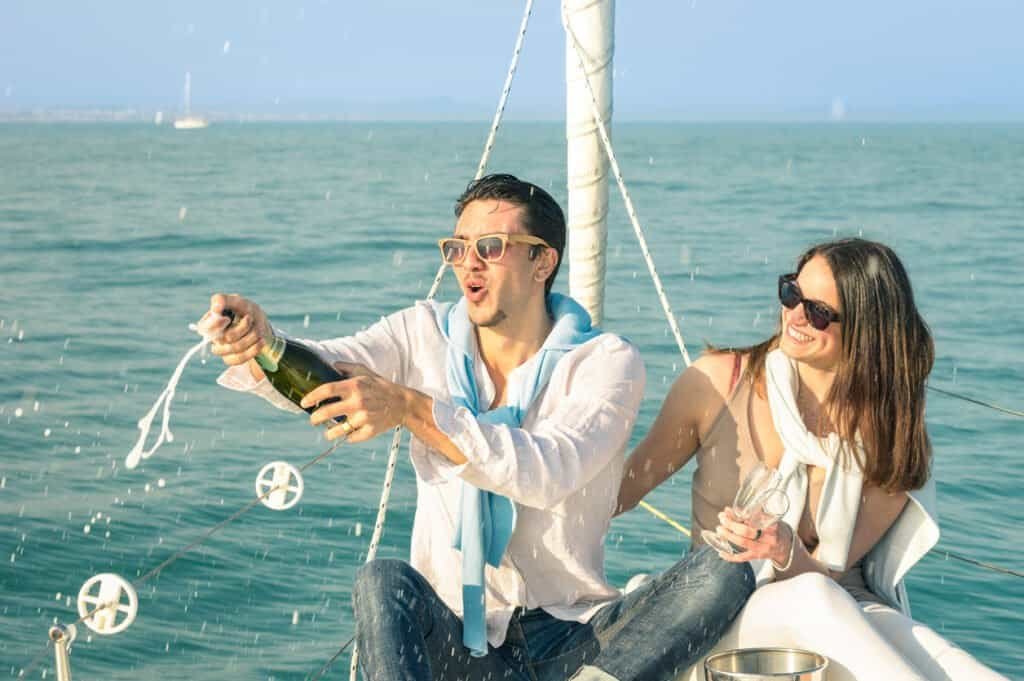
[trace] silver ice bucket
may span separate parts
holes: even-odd
[[[706,681],[824,681],[829,659],[821,655],[804,650],[783,648],[751,648],[732,650],[709,656],[704,663]]]

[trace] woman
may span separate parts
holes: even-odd
[[[925,383],[935,356],[930,332],[915,306],[910,282],[900,261],[888,247],[858,238],[815,245],[799,258],[796,274],[780,276],[781,325],[771,338],[750,348],[706,353],[677,379],[649,433],[628,461],[619,496],[619,513],[631,509],[650,491],[696,456],[692,493],[693,541],[699,546],[701,530],[711,529],[743,551],[722,559],[753,562],[760,586],[718,648],[782,645],[807,648],[831,657],[831,678],[883,679],[1004,679],[910,617],[901,577],[938,541],[938,528],[930,509],[935,490],[930,478],[931,448],[924,421]],[[738,520],[728,509],[743,477],[758,461],[781,472],[791,508],[782,520],[760,531]]]

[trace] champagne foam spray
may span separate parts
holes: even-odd
[[[190,324],[189,328],[204,338],[189,350],[178,364],[167,385],[147,414],[138,421],[140,437],[125,459],[125,464],[128,469],[135,469],[142,459],[149,459],[164,442],[173,442],[173,435],[169,427],[171,404],[175,394],[176,388],[186,366],[193,356],[202,350],[212,341],[220,337],[230,323],[230,318],[217,314],[207,314],[196,324]],[[153,446],[148,451],[144,448],[155,417],[162,404],[163,412],[160,434]]]

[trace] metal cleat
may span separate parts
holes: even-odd
[[[55,624],[49,631],[49,637],[54,642],[56,681],[71,681],[71,672],[69,656],[71,643],[75,640],[77,632],[75,624],[67,625]]]

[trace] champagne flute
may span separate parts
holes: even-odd
[[[764,529],[783,517],[789,508],[789,499],[781,487],[782,478],[778,471],[758,462],[745,478],[737,491],[732,508],[735,517],[756,529]],[[744,550],[730,543],[711,530],[705,530],[700,534],[703,540],[718,551],[732,555],[740,553]]]

